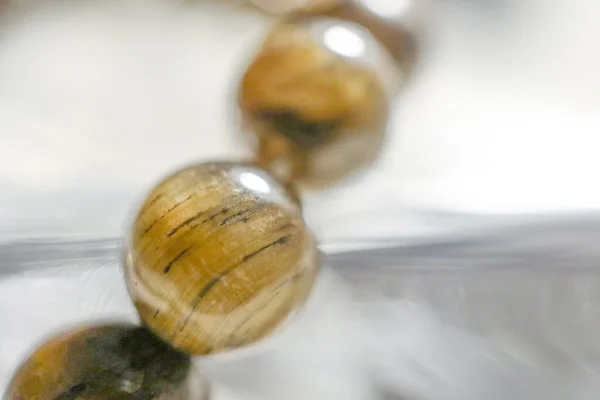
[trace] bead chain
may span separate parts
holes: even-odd
[[[252,0],[256,5],[275,13],[287,13],[269,33],[241,79],[237,99],[246,135],[254,141],[256,158],[251,162],[209,162],[188,166],[162,179],[149,193],[137,213],[127,239],[124,264],[127,286],[143,325],[99,324],[76,328],[53,337],[37,349],[20,367],[8,388],[6,400],[43,399],[141,399],[186,400],[207,397],[206,385],[198,374],[192,374],[191,356],[202,356],[255,345],[275,332],[307,300],[319,269],[319,257],[314,238],[304,223],[296,184],[300,189],[327,187],[374,161],[384,142],[390,103],[413,71],[416,54],[416,41],[406,27],[372,13],[361,1],[319,0],[287,1]]]

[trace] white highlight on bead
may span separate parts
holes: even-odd
[[[323,38],[325,45],[332,51],[343,56],[354,58],[357,58],[363,56],[366,50],[366,44],[359,34],[345,26],[335,25],[325,31]]]
[[[386,18],[394,17],[396,18],[405,15],[410,9],[412,4],[412,0],[363,0],[358,3],[373,13],[381,17]]]
[[[253,191],[263,193],[269,193],[271,190],[269,183],[264,179],[258,175],[254,173],[250,172],[245,172],[239,175],[239,180],[243,186]]]

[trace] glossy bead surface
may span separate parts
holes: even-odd
[[[126,276],[128,287],[141,318],[155,333],[178,349],[196,355],[217,352],[253,343],[265,337],[284,322],[307,298],[317,272],[317,253],[312,236],[305,226],[297,203],[287,190],[263,170],[250,164],[238,163],[208,163],[189,167],[172,174],[157,185],[147,197],[132,226],[126,259]]]
[[[401,67],[401,73],[408,77],[414,66],[417,54],[417,46],[415,34],[420,33],[425,5],[428,0],[292,0],[250,0],[256,5],[273,14],[307,15],[338,18],[360,24],[369,30],[383,45]]]
[[[355,24],[336,19],[308,17],[296,19],[275,27],[246,71],[239,88],[238,99],[245,130],[255,139],[258,163],[278,176],[298,182],[305,186],[326,186],[336,182],[352,171],[368,164],[376,157],[382,145],[386,129],[390,94],[385,87],[393,87],[394,67],[388,54],[366,30]]]
[[[93,400],[97,399],[110,400],[142,399],[157,400],[202,400],[202,393],[193,389],[196,383],[191,382],[190,373],[191,364],[189,356],[176,351],[158,339],[145,328],[124,324],[116,324],[78,328],[53,337],[38,348],[21,366],[15,375],[6,393],[6,400],[42,399],[65,400]]]
[[[338,6],[316,11],[321,16],[326,16],[354,22],[363,26],[382,44],[396,62],[399,67],[398,73],[402,75],[402,83],[410,76],[414,68],[417,56],[417,42],[414,33],[416,29],[412,14],[417,8],[415,4],[418,0],[347,0],[338,2]],[[299,10],[306,13],[315,13],[311,10]]]

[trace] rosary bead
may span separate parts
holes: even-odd
[[[201,399],[190,379],[191,362],[188,356],[173,349],[158,339],[145,328],[124,324],[115,324],[80,328],[61,334],[52,338],[39,347],[20,367],[9,386],[6,396],[7,400],[51,399],[56,400],[197,400]]]
[[[335,183],[352,171],[367,165],[376,158],[382,146],[387,126],[389,102],[396,68],[389,55],[368,31],[356,24],[338,19],[315,17],[303,17],[288,21],[275,27],[246,71],[240,84],[238,100],[245,129],[254,140],[257,154],[257,163],[277,176],[294,181],[305,187],[322,187]]]
[[[142,321],[161,338],[179,350],[196,355],[218,352],[253,343],[265,337],[284,322],[306,299],[316,275],[318,262],[314,240],[304,224],[298,204],[286,188],[258,166],[242,163],[207,163],[189,167],[172,174],[157,185],[148,195],[131,228],[126,259],[126,277],[129,290]]]

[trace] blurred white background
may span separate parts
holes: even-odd
[[[193,161],[249,155],[246,144],[238,134],[232,95],[238,78],[271,21],[268,16],[228,1],[109,1],[63,2],[20,0],[22,10],[5,15],[0,36],[0,234],[5,238],[58,235],[118,236],[123,233],[127,216],[149,184],[174,168]],[[600,208],[600,189],[595,180],[600,167],[600,29],[600,1],[591,0],[429,0],[427,18],[429,35],[418,72],[395,106],[385,153],[374,167],[329,191],[307,195],[305,202],[306,218],[324,241],[346,235],[394,234],[405,229],[389,215],[418,208],[475,213],[522,213]],[[350,214],[363,223],[347,221]]]

